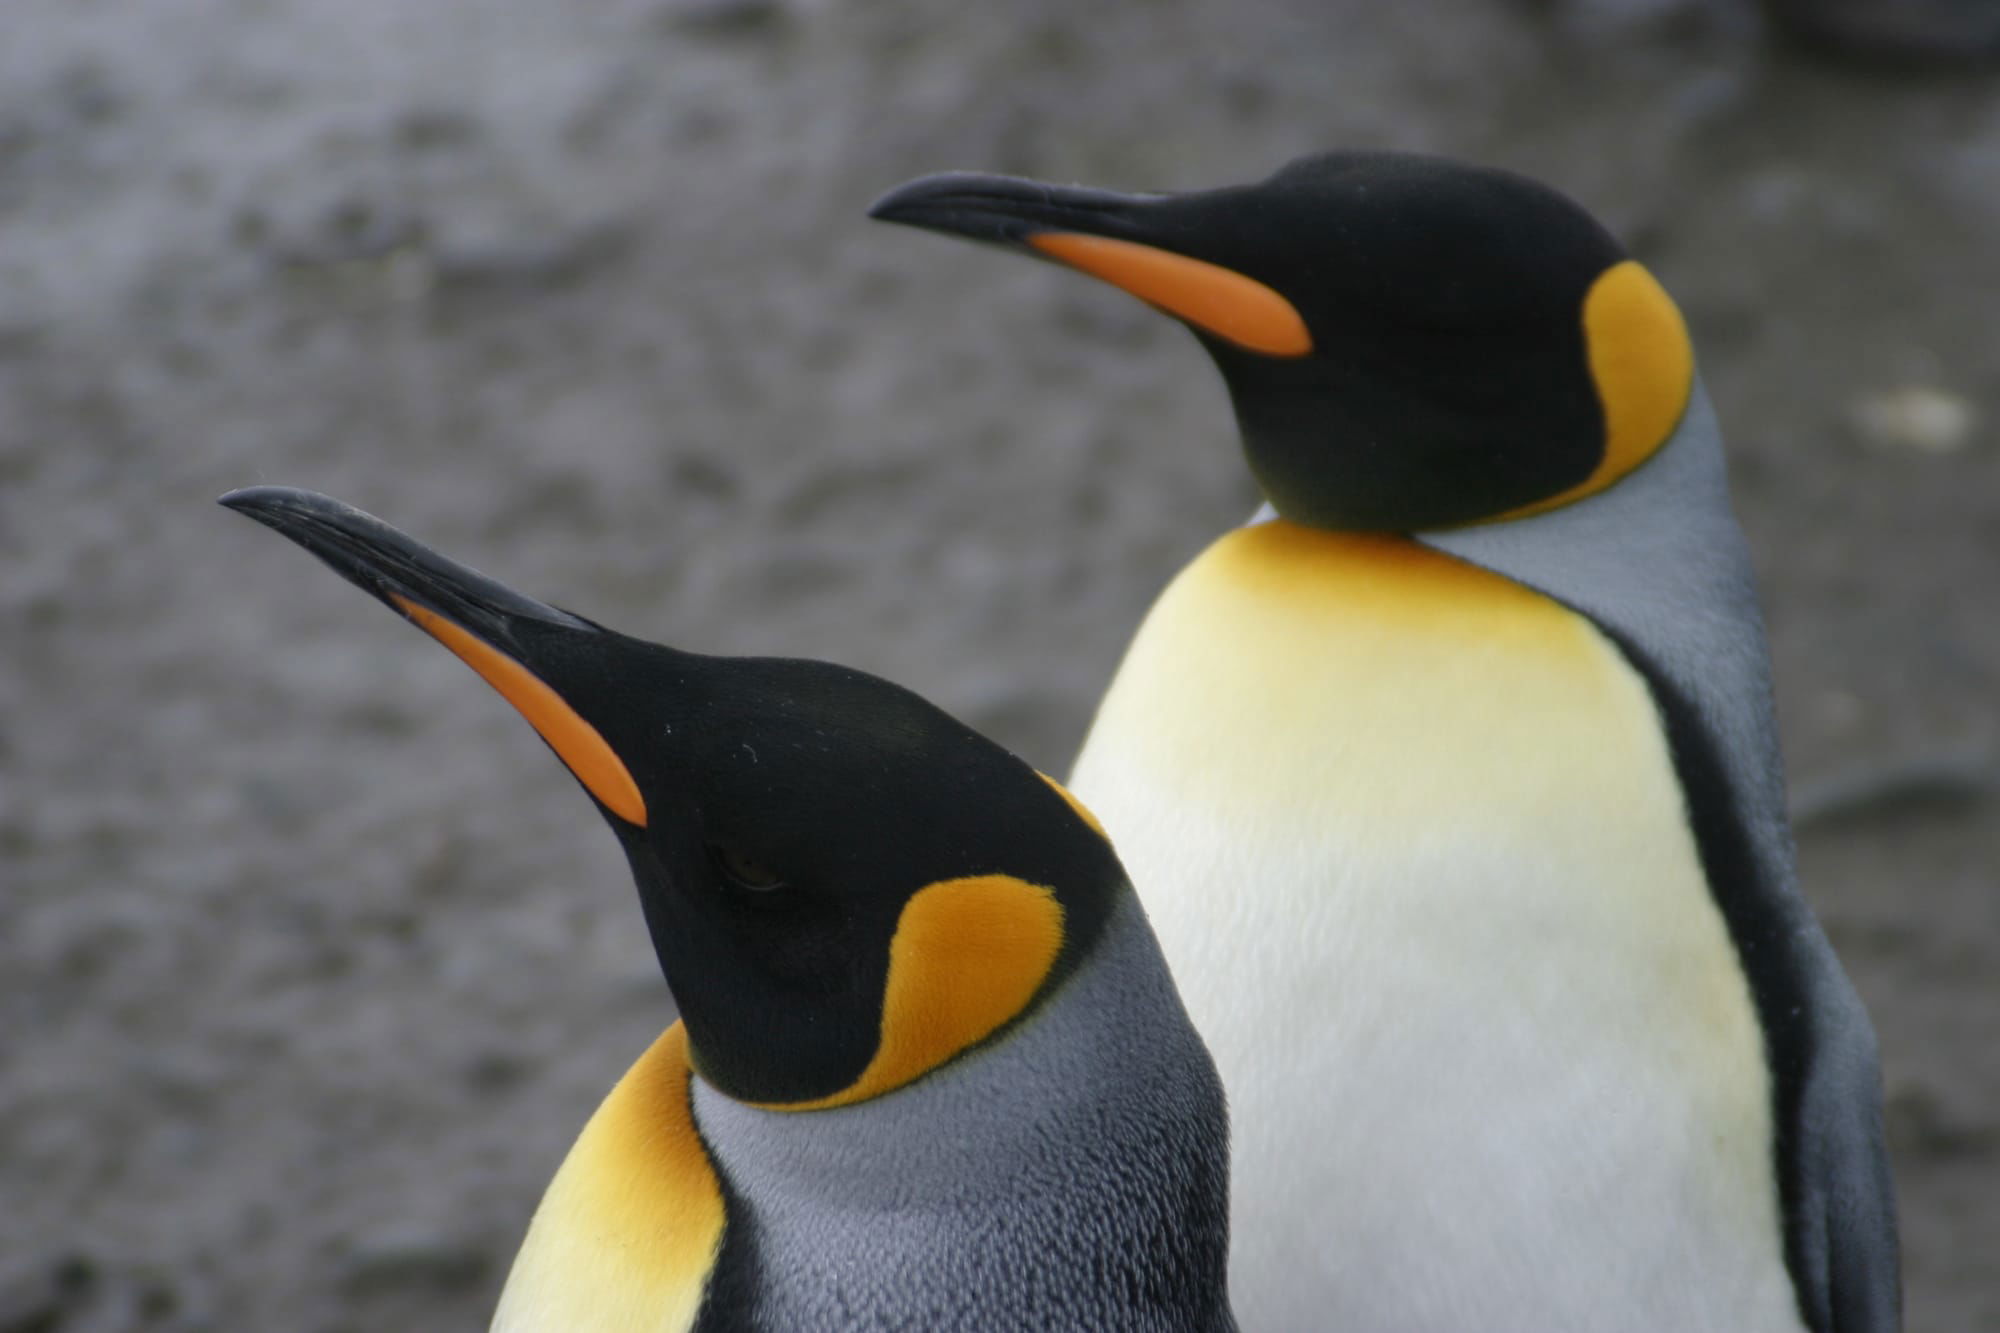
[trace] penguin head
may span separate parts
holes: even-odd
[[[1249,462],[1271,504],[1286,518],[1317,527],[1366,531],[1416,531],[1539,513],[1602,491],[1651,457],[1670,438],[1694,387],[1693,356],[1681,315],[1659,284],[1581,207],[1545,185],[1502,171],[1403,153],[1339,152],[1299,159],[1259,184],[1179,194],[1123,194],[972,173],[935,174],[901,186],[874,204],[871,216],[1025,250],[1116,284],[1186,323],[1210,352],[1230,389]]]
[[[793,1110],[862,1102],[921,1077],[1020,1019],[1087,951],[1126,878],[1090,815],[1050,779],[909,691],[860,672],[814,661],[702,656],[631,638],[512,591],[355,509],[309,491],[262,486],[229,493],[221,502],[277,530],[445,644],[523,714],[596,802],[626,850],[658,957],[681,1012],[697,1072],[734,1099]]]

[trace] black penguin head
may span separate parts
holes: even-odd
[[[910,692],[860,672],[813,661],[703,657],[630,638],[521,595],[439,555],[368,515],[312,492],[261,486],[231,493],[222,502],[279,531],[446,644],[521,711],[592,796],[620,838],[632,867],[656,950],[685,1022],[695,1067],[722,1092],[746,1101],[806,1109],[856,1102],[895,1089],[975,1045],[1025,1013],[1088,949],[1125,877],[1100,829],[1061,787]]]
[[[1415,531],[1540,512],[1603,490],[1650,457],[1672,434],[1693,388],[1693,357],[1679,312],[1658,284],[1578,205],[1544,185],[1506,172],[1406,154],[1348,152],[1299,159],[1260,184],[1183,194],[1129,195],[962,172],[927,177],[897,188],[874,206],[872,216],[1029,250],[1120,286],[1185,322],[1208,348],[1229,384],[1250,465],[1277,511],[1299,523],[1350,530]]]

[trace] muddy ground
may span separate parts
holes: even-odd
[[[860,0],[8,0],[0,20],[0,1331],[362,1330],[479,1327],[536,1195],[588,1110],[668,1011],[616,845],[527,729],[454,661],[292,549],[211,503],[227,487],[276,480],[335,492],[524,588],[687,648],[825,655],[896,677],[1060,771],[1137,616],[1171,571],[1252,503],[1221,390],[1190,338],[1117,294],[1051,269],[862,220],[875,193],[915,173],[961,165],[1158,189],[1245,180],[1323,146],[1401,146],[1499,162],[1553,179],[1610,219],[1685,303],[1732,445],[1738,499],[1765,581],[1808,887],[1880,1025],[1906,1230],[1911,1330],[2000,1329],[2000,316],[2000,80],[1976,74],[1884,72],[1791,55],[1725,0],[1141,2],[960,6]]]

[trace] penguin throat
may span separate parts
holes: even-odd
[[[1230,387],[1246,462],[1273,508],[1299,525],[1335,532],[1408,533],[1447,528],[1488,520],[1567,492],[1590,479],[1604,455],[1605,418],[1589,377],[1582,373],[1584,349],[1579,338],[1571,356],[1541,348],[1471,385],[1434,384],[1370,371],[1375,356],[1356,349],[1344,360],[1339,349],[1295,363],[1257,362],[1211,343],[1209,347]]]

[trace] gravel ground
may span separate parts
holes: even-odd
[[[1807,884],[1881,1028],[1905,1221],[1911,1333],[2000,1329],[2000,630],[1993,580],[2000,549],[2000,84],[1981,74],[1882,73],[1786,53],[1725,0],[1503,0],[1025,3],[952,9],[905,0],[427,0],[8,0],[0,38],[0,1333],[479,1327],[536,1195],[588,1110],[669,1013],[616,845],[529,731],[455,661],[212,497],[259,480],[309,485],[358,503],[513,584],[629,630],[700,650],[821,655],[890,675],[1060,771],[1135,619],[1171,571],[1252,503],[1221,390],[1188,337],[1118,294],[1049,269],[862,220],[871,197],[912,174],[957,165],[1161,189],[1246,180],[1322,146],[1398,146],[1498,162],[1559,182],[1620,229],[1683,300],[1732,441],[1738,500],[1765,578]]]

